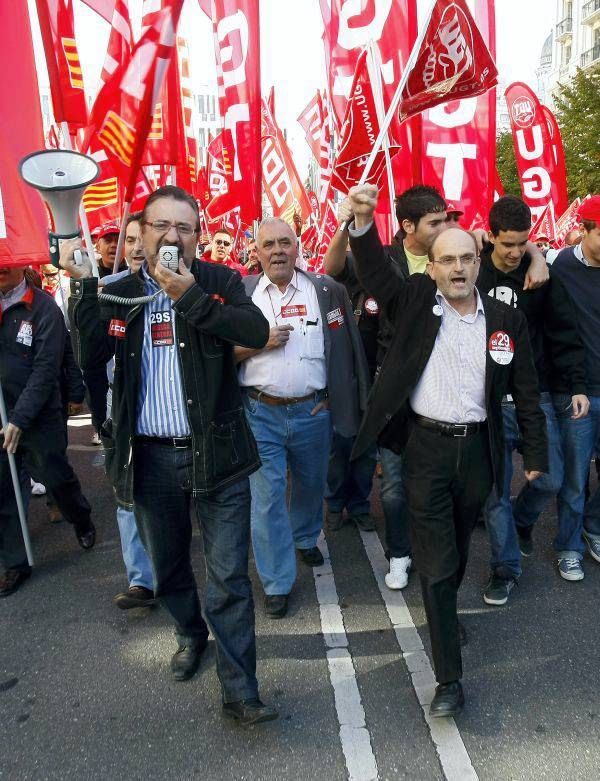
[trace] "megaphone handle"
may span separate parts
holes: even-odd
[[[50,260],[51,264],[58,268],[60,267],[59,262],[60,253],[59,242],[58,237],[50,233],[49,236],[49,242]]]

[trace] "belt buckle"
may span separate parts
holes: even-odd
[[[182,442],[183,438],[173,438],[173,447],[176,449],[184,449],[188,447],[187,443],[182,444]]]
[[[468,430],[468,424],[455,424],[454,426],[455,430],[460,428],[464,429],[462,433],[456,433],[456,432],[452,435],[455,437],[462,438],[466,438]]]

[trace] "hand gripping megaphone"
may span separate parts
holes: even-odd
[[[99,167],[93,158],[78,152],[65,150],[44,150],[30,154],[20,161],[19,169],[23,180],[38,191],[48,207],[53,219],[54,231],[49,231],[50,259],[54,266],[59,267],[59,240],[78,237],[80,233],[78,218],[79,208],[84,191],[99,175]]]

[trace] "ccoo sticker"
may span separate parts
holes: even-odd
[[[506,365],[510,364],[514,356],[514,345],[513,341],[507,333],[503,331],[495,331],[490,337],[488,347],[491,358],[497,363],[501,365]]]

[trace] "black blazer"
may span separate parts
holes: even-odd
[[[354,458],[362,453],[375,441],[397,452],[402,452],[408,436],[409,397],[419,380],[431,355],[442,319],[434,313],[436,285],[427,274],[415,274],[404,280],[391,273],[376,229],[373,225],[365,235],[350,239],[359,277],[366,290],[375,297],[393,322],[395,331],[388,353],[370,396],[367,410],[354,447]],[[538,381],[524,315],[519,311],[486,296],[481,296],[486,318],[487,344],[495,332],[502,331],[508,334],[514,345],[514,359],[505,365],[494,362],[487,349],[485,393],[489,438],[495,485],[502,492],[504,465],[504,440],[501,404],[503,395],[512,394],[516,407],[519,426],[523,440],[523,456],[526,469],[547,472],[548,460],[545,417],[539,405]]]

